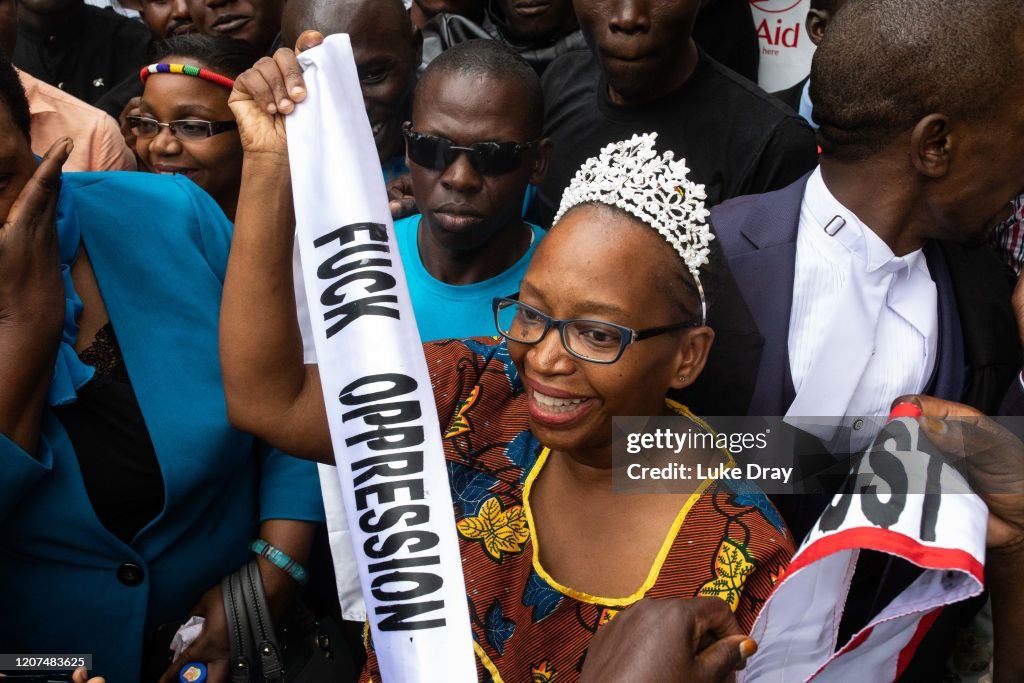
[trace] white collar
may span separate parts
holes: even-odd
[[[903,256],[896,256],[884,241],[852,211],[843,205],[826,186],[819,166],[812,174],[808,181],[804,196],[805,206],[821,229],[813,231],[817,239],[841,244],[858,262],[863,264],[864,270],[869,273],[881,268],[907,278],[917,268],[928,274],[922,248]]]

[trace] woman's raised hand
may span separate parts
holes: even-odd
[[[56,204],[59,193],[61,169],[73,146],[71,139],[61,138],[52,146],[20,191],[0,226],[0,378],[0,432],[29,453],[35,453],[38,445],[38,430],[54,360],[62,335],[65,308],[56,219]]]
[[[265,154],[288,155],[283,117],[294,110],[296,104],[306,97],[306,89],[297,55],[303,51],[321,44],[325,38],[317,31],[307,31],[300,35],[294,50],[283,48],[277,50],[273,57],[264,57],[237,78],[228,102],[237,121],[243,149],[248,154]]]
[[[12,205],[0,229],[0,326],[31,327],[55,343],[59,340],[64,318],[64,289],[60,272],[59,249],[56,225],[56,203],[59,192],[61,168],[74,145],[69,138],[62,138],[52,145]]]

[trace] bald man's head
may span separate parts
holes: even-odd
[[[402,123],[408,116],[416,71],[421,60],[421,40],[419,32],[414,30],[402,0],[287,0],[282,21],[282,34],[286,45],[293,46],[303,31],[315,29],[326,36],[346,32],[350,37],[364,101],[382,164],[390,162],[403,153]]]
[[[289,0],[285,6],[282,22],[282,37],[285,45],[293,47],[304,30],[315,30],[326,36],[337,33],[355,34],[353,28],[365,24],[366,19],[374,19],[384,27],[393,28],[403,35],[411,36],[413,32],[412,25],[402,0]]]

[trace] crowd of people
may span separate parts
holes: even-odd
[[[1024,415],[1024,286],[1016,283],[1024,253],[1024,96],[1014,80],[1024,62],[1024,3],[1019,0],[811,0],[805,31],[817,47],[810,74],[774,95],[757,86],[757,38],[748,0],[119,0],[118,12],[76,0],[0,0],[0,476],[0,652],[90,652],[94,673],[112,683],[177,680],[200,661],[211,683],[238,680],[227,585],[254,560],[274,624],[307,610],[338,627],[331,646],[359,681],[380,681],[379,655],[334,590],[338,574],[356,569],[331,562],[318,467],[346,460],[334,450],[303,295],[295,290],[295,214],[285,119],[308,99],[299,56],[335,34],[348,34],[398,246],[438,410],[481,681],[727,681],[759,647],[747,635],[792,557],[838,489],[773,496],[712,477],[687,494],[613,491],[613,417],[682,416],[700,430],[713,430],[700,416],[834,416],[833,424],[808,436],[798,465],[805,480],[870,445],[894,402],[914,402],[930,434],[962,419],[988,436],[985,452],[1007,471],[1024,470],[1024,444],[985,417]],[[1024,681],[1024,656],[1014,637],[1024,625],[1024,494],[1022,477],[1000,493],[978,491],[989,510],[985,595],[949,606],[920,634],[899,671],[903,681]],[[864,551],[841,616],[840,647],[921,573],[919,568]],[[191,616],[204,619],[189,643],[171,652],[173,636]],[[726,555],[739,564],[728,591],[711,590]],[[729,461],[730,453],[693,450],[701,462]]]

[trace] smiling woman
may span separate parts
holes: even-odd
[[[688,387],[701,373],[715,334],[706,324],[717,265],[703,187],[688,180],[686,163],[654,149],[655,135],[643,135],[608,146],[581,168],[565,193],[551,233],[537,246],[518,295],[494,302],[495,337],[439,341],[424,345],[443,441],[481,681],[576,680],[594,633],[640,599],[714,597],[726,602],[742,628],[749,629],[793,553],[793,540],[771,503],[758,489],[709,476],[688,493],[613,492],[612,420],[616,415],[682,416],[702,431],[709,428],[684,406],[666,399],[667,392]],[[333,458],[318,367],[303,364],[292,293],[290,188],[280,180],[288,173],[288,151],[280,119],[267,113],[274,87],[294,92],[295,58],[280,50],[272,65],[238,78],[231,103],[244,136],[246,161],[237,226],[225,285],[221,321],[221,356],[231,421],[294,453],[331,463]],[[501,110],[508,93],[473,73],[435,71],[422,80],[407,135],[409,160],[424,173],[450,173],[449,186],[495,169],[496,152],[521,146],[525,131],[501,131],[502,135],[473,135],[488,107],[462,117],[457,110],[473,99],[473,84]],[[700,447],[682,456],[710,463],[728,462],[728,454]],[[372,646],[362,680],[381,680]],[[456,233],[464,213],[440,221],[445,230]],[[509,148],[481,140],[518,141]]]
[[[145,88],[137,115],[128,118],[136,137],[136,151],[146,171],[167,175],[184,175],[204,189],[220,206],[229,219],[234,220],[241,174],[242,150],[236,126],[227,102],[233,78],[252,65],[256,58],[247,44],[241,41],[217,39],[199,35],[174,37],[164,43],[157,64],[149,67],[145,75]]]

